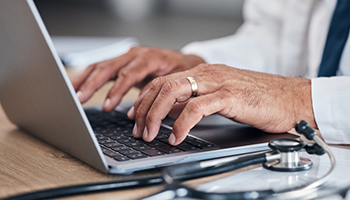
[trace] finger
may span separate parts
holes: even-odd
[[[83,73],[77,80],[73,83],[78,95],[79,100],[83,103],[89,99],[95,91],[99,88],[105,83],[115,76],[119,69],[128,64],[135,56],[137,52],[137,48],[135,47],[125,54],[119,57],[98,63],[92,65],[85,71]]]
[[[182,82],[181,84],[187,88],[187,92],[191,93],[191,89],[190,82],[185,78],[183,78],[188,76],[190,72],[185,70],[184,72],[180,72],[168,75],[163,77],[159,77],[153,80],[150,85],[146,92],[142,93],[135,102],[133,108],[129,111],[128,116],[135,119],[135,125],[133,133],[134,137],[138,138],[142,136],[144,132],[145,123],[145,119],[150,108],[156,98],[164,83],[175,80],[182,77]],[[148,128],[145,133],[144,139],[151,140],[152,138],[148,139]],[[185,101],[190,97],[186,97],[178,101]],[[152,130],[152,136],[154,136],[153,128]]]
[[[167,77],[159,77],[155,79],[154,79],[151,84],[147,91],[138,97],[134,104],[131,113],[133,110],[134,114],[133,115],[135,119],[135,124],[133,132],[134,137],[138,138],[141,137],[144,131],[144,121],[146,120],[142,120],[146,117],[147,113],[143,110],[148,110],[150,106],[151,105],[158,94],[164,82],[165,83],[167,79]]]
[[[138,94],[138,98],[143,99],[143,97],[145,94],[145,93],[149,88],[151,84],[151,81],[146,84],[145,85],[140,91],[139,96]],[[128,118],[133,120],[134,118],[135,120],[135,109],[133,105],[130,110],[129,110],[127,114]]]
[[[225,98],[222,92],[215,92],[213,93],[193,98],[189,100],[182,112],[178,118],[175,122],[170,136],[168,140],[170,144],[174,145],[178,145],[184,140],[191,129],[204,117],[215,113],[220,112],[225,109],[226,103]]]
[[[145,84],[145,85],[141,90],[139,96],[143,95],[148,89],[150,86],[152,81],[148,82],[150,83]]]
[[[128,111],[128,117],[131,119],[135,119],[135,111],[138,109],[135,109],[135,107],[137,108],[140,102],[141,102],[140,100],[144,98],[146,92],[148,92],[148,90],[152,83],[152,81],[148,83],[141,89],[138,99],[135,102],[133,107]],[[166,76],[169,77],[169,81],[171,79],[174,79],[180,77],[187,77],[187,75],[191,73],[190,72],[188,69],[187,71],[179,72],[168,75]],[[194,72],[198,74],[201,74],[201,72],[197,70],[197,72],[195,71]],[[192,69],[194,70],[196,69]]]
[[[173,80],[179,77],[186,77],[187,72],[179,72],[181,73],[176,73],[154,79],[150,84],[147,90],[138,97],[134,104],[132,108],[129,112],[128,115],[131,119],[135,119],[135,124],[133,133],[134,137],[138,138],[141,137],[144,131],[144,124],[145,120],[144,120],[147,114],[147,112],[158,94],[163,84],[169,80]],[[143,104],[142,106],[139,110],[139,108],[142,102]]]
[[[119,71],[118,74],[117,78],[113,86],[110,90],[106,98],[106,100],[103,107],[105,111],[109,111],[115,108],[120,102],[123,96],[136,84],[140,82],[146,78],[149,74],[151,74],[156,71],[157,68],[150,63],[148,63],[149,61],[142,57],[139,57],[130,62],[130,63]],[[150,59],[152,58],[147,58]]]
[[[96,90],[100,88],[103,84],[107,82],[111,79],[113,75],[111,74],[112,68],[110,67],[102,67],[104,68],[99,67],[95,69],[85,81],[79,89],[78,93],[79,95],[79,99],[81,102],[82,103],[86,102],[92,96]]]
[[[77,93],[77,96],[80,102],[83,103],[82,93],[83,92],[79,91],[81,86],[87,77],[92,73],[95,68],[96,65],[94,64],[92,65],[91,65],[77,78],[73,81],[72,80],[72,84],[74,88]]]
[[[151,98],[148,99],[146,98],[143,100],[138,108],[138,112],[142,113],[143,117],[137,117],[136,120],[139,125],[145,124],[143,138],[146,141],[152,141],[156,136],[159,130],[162,120],[166,117],[173,107],[175,103],[179,102],[183,102],[189,99],[192,94],[190,86],[186,78],[177,79],[165,82],[162,86],[158,94],[153,102]]]
[[[142,99],[145,94],[145,93],[148,89],[150,86],[151,82],[150,82],[146,84],[141,90],[139,94],[138,98]],[[128,111],[127,115],[129,119],[135,119],[135,110],[133,105],[129,111]]]
[[[96,63],[91,65],[87,68],[87,69],[74,80],[72,82],[73,86],[76,91],[78,91],[78,90],[81,85],[94,69],[95,69]]]

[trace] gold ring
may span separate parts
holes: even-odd
[[[187,77],[187,78],[189,81],[191,85],[192,94],[191,98],[194,97],[196,97],[198,93],[198,87],[196,82],[194,78],[192,77]]]

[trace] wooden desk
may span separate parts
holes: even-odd
[[[6,117],[1,107],[0,110],[0,198],[6,197],[26,192],[50,188],[86,183],[116,179],[121,179],[130,178],[130,176],[113,175],[104,174],[71,156],[21,131],[17,129],[15,125],[11,124]],[[67,199],[138,199],[161,190],[162,186],[147,187],[149,188],[134,189],[72,197],[66,198]],[[100,90],[87,104],[92,104],[101,103],[111,84],[108,84]],[[212,177],[204,178],[187,182],[189,184],[195,186],[205,182],[237,173],[238,172],[231,172]],[[136,99],[138,93],[138,89],[133,89],[125,96],[124,100]],[[137,177],[160,173],[156,170],[146,172],[140,172],[130,175],[133,177]],[[72,71],[68,71],[71,78],[77,74]]]

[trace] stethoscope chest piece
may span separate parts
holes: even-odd
[[[269,143],[269,147],[279,153],[279,159],[269,160],[267,162],[263,163],[263,167],[267,169],[275,171],[290,172],[302,171],[311,169],[312,165],[312,161],[310,159],[301,157],[299,155],[299,151],[303,149],[306,145],[306,143],[297,139],[287,138],[284,138],[280,139],[276,139]]]

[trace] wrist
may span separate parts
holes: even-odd
[[[294,90],[293,94],[295,94],[294,99],[295,97],[295,103],[294,107],[295,115],[295,123],[296,123],[300,120],[304,120],[308,122],[310,126],[316,129],[318,129],[315,119],[314,115],[312,102],[311,85],[311,81],[310,79],[302,78],[296,78],[296,79],[291,81],[293,81]]]

